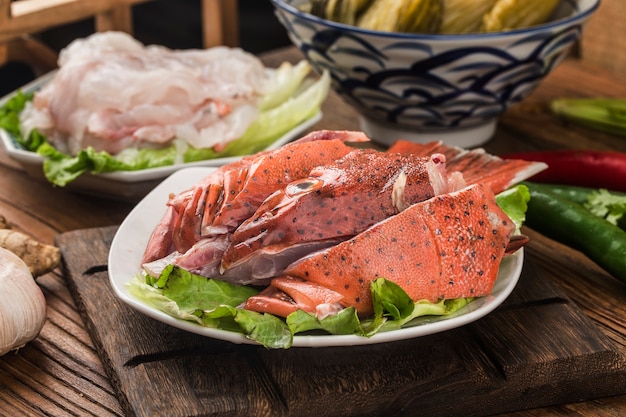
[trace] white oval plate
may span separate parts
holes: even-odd
[[[257,344],[239,333],[204,327],[194,323],[174,318],[163,312],[140,301],[129,294],[125,285],[141,272],[141,259],[149,238],[154,228],[165,212],[165,204],[170,193],[180,192],[192,186],[216,168],[197,167],[180,170],[166,179],[154,189],[131,211],[118,230],[112,242],[108,262],[108,271],[111,283],[115,293],[122,301],[146,315],[174,327],[204,336],[236,343]],[[369,338],[355,335],[295,335],[293,342],[293,347],[316,347],[361,345],[388,342],[424,336],[463,326],[485,316],[501,304],[511,293],[519,280],[523,263],[523,249],[503,260],[492,294],[475,300],[452,315],[445,317],[437,317],[421,320],[415,325],[401,329],[379,333]]]
[[[124,200],[132,200],[136,201],[143,197],[162,180],[173,173],[183,168],[194,167],[218,167],[239,160],[243,156],[232,156],[146,169],[131,171],[120,171],[98,174],[85,173],[65,187],[70,190],[87,194]],[[0,129],[0,138],[9,157],[20,163],[26,172],[31,176],[43,181],[48,182],[43,173],[43,167],[44,157],[34,152],[28,151],[21,147],[7,131]],[[297,138],[321,119],[322,113],[318,112],[283,135],[266,149],[275,149]],[[20,88],[24,92],[32,92],[37,90],[47,83],[57,71],[53,71]],[[18,92],[16,91],[0,99],[0,107]]]

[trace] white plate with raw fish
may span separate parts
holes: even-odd
[[[258,58],[238,48],[219,47],[202,50],[173,50],[154,45],[145,46],[125,33],[105,32],[74,41],[61,51],[58,68],[0,100],[0,136],[9,156],[23,165],[27,172],[56,186],[103,196],[137,200],[164,178],[182,167],[195,166],[219,166],[264,149],[279,147],[293,139],[319,121],[321,106],[327,95],[330,83],[328,74],[310,78],[313,70],[305,60],[296,64],[284,63],[277,68],[266,68]]]
[[[401,230],[405,223],[398,228],[399,222],[404,222],[416,213],[425,218],[429,217],[457,221],[464,221],[455,217],[469,216],[468,209],[486,193],[494,196],[493,191],[484,191],[490,188],[503,190],[544,168],[543,166],[523,161],[521,165],[514,165],[520,161],[506,162],[507,166],[493,170],[489,167],[499,166],[503,162],[499,158],[486,154],[480,150],[472,152],[468,157],[481,159],[477,162],[481,167],[487,165],[487,169],[474,172],[464,167],[466,179],[456,174],[450,175],[444,173],[443,163],[446,158],[435,149],[430,157],[422,159],[419,175],[429,178],[429,187],[438,189],[433,197],[425,196],[426,200],[419,203],[410,205],[402,204],[397,214],[392,215],[370,226],[363,226],[364,230],[356,234],[353,239],[334,244],[329,247],[324,243],[321,248],[311,241],[306,243],[314,247],[312,254],[306,255],[285,267],[275,266],[281,270],[277,272],[268,267],[267,259],[271,258],[271,263],[278,265],[282,262],[276,260],[276,248],[279,248],[285,239],[291,239],[284,231],[277,232],[280,242],[273,246],[269,235],[263,235],[265,247],[257,248],[252,256],[241,256],[242,262],[238,260],[226,262],[229,258],[228,250],[221,249],[219,262],[211,264],[205,252],[201,257],[195,256],[203,245],[191,245],[194,249],[186,253],[168,250],[157,256],[145,257],[154,245],[154,235],[162,236],[162,227],[165,223],[168,228],[176,223],[178,227],[188,221],[195,221],[195,216],[184,218],[178,222],[168,223],[170,208],[185,200],[185,212],[196,212],[197,197],[209,195],[214,186],[205,187],[213,178],[220,177],[226,172],[227,176],[240,171],[235,165],[231,171],[229,167],[213,168],[191,168],[180,170],[169,177],[148,194],[133,210],[121,225],[112,243],[109,258],[109,274],[112,286],[118,297],[127,304],[150,317],[180,329],[217,339],[238,343],[247,343],[258,344],[259,342],[239,331],[202,325],[197,321],[183,320],[174,316],[182,317],[178,308],[155,292],[157,301],[153,303],[150,286],[137,282],[143,280],[143,272],[161,268],[161,273],[168,268],[167,263],[174,259],[173,263],[186,267],[195,274],[200,271],[208,277],[222,274],[220,281],[229,280],[235,285],[246,287],[264,288],[239,304],[239,311],[255,310],[254,302],[249,309],[251,299],[259,298],[262,302],[268,300],[267,291],[289,290],[284,287],[274,288],[276,279],[271,278],[283,274],[297,274],[299,266],[313,259],[318,263],[320,255],[328,259],[336,255],[342,257],[347,253],[343,250],[337,255],[338,248],[342,248],[346,245],[352,245],[356,252],[350,255],[369,256],[367,245],[363,246],[362,243],[378,233],[390,242],[405,241],[410,245],[415,244],[404,237],[389,234],[389,230]],[[457,258],[475,258],[486,259],[500,257],[498,261],[490,266],[477,261],[472,264],[458,264],[463,270],[454,278],[459,280],[458,291],[462,291],[464,277],[471,274],[476,276],[491,275],[492,281],[484,292],[477,296],[468,295],[478,293],[480,284],[471,284],[470,294],[458,295],[454,299],[468,300],[450,314],[439,315],[425,314],[403,324],[401,328],[386,327],[372,335],[365,336],[354,334],[330,334],[322,332],[295,332],[288,346],[279,347],[299,346],[303,347],[342,346],[360,345],[387,342],[423,336],[451,329],[468,324],[483,317],[491,312],[506,300],[517,284],[521,273],[523,262],[523,244],[508,252],[510,243],[516,240],[515,227],[506,215],[496,214],[495,197],[492,202],[483,199],[478,206],[485,211],[485,217],[478,218],[475,229],[480,229],[487,221],[486,232],[478,236],[478,240],[483,240],[482,236],[488,236],[485,240],[490,241],[492,232],[496,235],[495,228],[503,227],[503,237],[497,237],[492,247],[498,247],[499,255],[492,255],[488,246],[478,246],[484,249],[485,253],[472,253],[470,249],[466,255],[457,254],[441,262],[451,269]],[[300,194],[319,194],[324,194],[324,184],[319,187],[315,180],[326,178],[325,182],[331,182],[326,175],[330,172],[335,173],[337,166],[342,166],[340,162],[336,167],[333,163],[314,168],[305,173],[303,179],[291,181],[284,189],[292,187],[286,198],[299,198]],[[254,236],[252,240],[243,240],[244,252],[255,248],[254,241],[259,235],[251,224],[256,222],[261,229],[266,229],[265,221],[272,221],[271,216],[260,216],[244,214],[245,219],[237,224],[228,238],[229,245],[236,243],[240,237],[237,230],[252,227]],[[387,265],[387,279],[391,279],[392,269],[399,268],[405,260],[427,249],[430,244],[425,239],[420,250],[407,251],[405,247],[401,251],[393,250],[383,260],[383,265]],[[415,183],[413,175],[410,171],[408,180],[401,173],[394,181],[394,195],[394,204],[408,196],[408,190],[404,184]],[[386,153],[362,149],[339,157],[339,161],[355,158],[359,165],[371,167],[375,162],[364,164],[362,158],[377,158]],[[279,211],[289,206],[284,199],[277,203],[269,197],[256,204],[250,199],[245,202],[245,208],[250,203],[257,206],[253,211],[268,212],[262,210],[273,205]],[[363,307],[358,300],[347,308],[340,309],[339,313],[353,309],[359,313],[368,312],[372,308],[370,304]],[[316,305],[316,314],[321,314],[320,306],[325,310],[339,304],[333,300]],[[322,235],[320,229],[308,234],[311,230],[298,229],[296,235]],[[252,157],[250,165],[256,169],[263,163],[262,159]],[[459,202],[468,202],[469,206],[461,205],[452,212],[448,212],[448,207]],[[447,153],[449,168],[452,170],[456,161],[454,155]],[[253,178],[255,184],[260,178],[249,172],[251,168],[246,168],[248,179]],[[449,236],[462,236],[457,239],[462,241],[466,235],[453,230]],[[190,237],[187,229],[179,228],[175,232],[181,232],[185,239]],[[203,266],[191,266],[190,259],[194,262],[202,257]],[[295,222],[296,217],[289,221],[276,226],[277,230],[289,223]],[[293,149],[301,144],[296,142],[283,147]],[[246,195],[253,195],[254,185],[246,190]],[[459,159],[463,159],[466,151],[458,150]],[[216,216],[213,220],[212,227],[220,226]],[[203,208],[213,206],[204,200],[201,204]],[[303,279],[299,278],[296,285],[300,290]],[[300,243],[286,246],[290,249],[297,248]],[[232,208],[238,205],[231,200],[228,207]],[[296,294],[291,301],[301,303]],[[476,184],[472,181],[479,179],[486,184]],[[307,189],[311,184],[315,185],[312,193]],[[358,194],[347,193],[352,200]],[[197,242],[205,243],[201,238],[193,237]],[[431,210],[437,215],[423,215]],[[306,302],[297,305],[308,309]],[[326,269],[321,266],[316,268],[325,273]],[[328,275],[332,275],[334,271],[329,266]],[[272,251],[269,257],[266,249],[271,247]],[[329,210],[334,211],[331,204],[327,206]],[[452,191],[446,192],[447,187],[452,187]],[[306,270],[306,277],[313,270]],[[426,149],[425,154],[430,155],[431,151]],[[235,216],[228,215],[229,222]],[[148,293],[138,294],[138,287],[140,292],[147,291]],[[410,148],[416,144],[405,144]],[[162,207],[169,201],[168,208]],[[420,295],[415,300],[425,298]],[[268,159],[276,160],[280,158],[273,157]],[[461,161],[457,161],[461,165],[466,165]],[[464,186],[466,180],[470,186]],[[342,297],[351,297],[347,293]],[[398,191],[398,187],[402,187],[402,191]],[[321,224],[319,219],[315,225]],[[287,251],[287,255],[291,256],[291,252]],[[190,252],[194,252],[191,256],[187,256]],[[277,191],[273,196],[280,195]],[[230,276],[230,271],[236,271]],[[296,293],[290,292],[290,297]],[[438,304],[432,301],[428,304]],[[291,169],[284,170],[291,173]],[[262,167],[259,172],[265,171]],[[451,294],[458,290],[453,289]],[[363,182],[357,179],[357,183]],[[231,194],[225,191],[225,195]],[[324,217],[328,221],[328,215]],[[434,230],[440,230],[437,226]],[[170,314],[175,310],[176,314]],[[287,317],[286,313],[281,317]],[[192,319],[198,318],[186,316]],[[230,214],[236,213],[231,210]],[[381,250],[380,245],[377,250]]]
[[[138,201],[142,198],[165,178],[182,168],[197,167],[201,166],[208,167],[214,167],[233,162],[241,158],[241,156],[232,156],[193,162],[179,163],[160,167],[129,171],[119,171],[96,174],[86,173],[64,186],[69,190],[89,195],[127,201]],[[15,137],[3,129],[0,129],[0,138],[8,156],[21,164],[24,169],[29,175],[42,181],[47,182],[43,169],[45,158],[39,154],[25,149],[15,141]],[[322,115],[319,111],[312,117],[299,124],[270,145],[267,149],[274,149],[288,143],[309,129],[321,120]]]

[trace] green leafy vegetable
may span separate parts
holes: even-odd
[[[604,189],[600,189],[591,193],[588,197],[588,200],[583,205],[593,214],[606,220],[613,225],[622,225],[623,220],[626,219],[626,196],[612,193]]]
[[[361,321],[354,308],[347,308],[334,315],[319,319],[315,315],[299,310],[291,314],[284,320],[269,314],[263,314],[236,308],[249,297],[257,293],[252,287],[231,284],[221,280],[211,279],[193,274],[179,267],[168,265],[159,277],[134,278],[127,286],[131,295],[176,318],[195,322],[206,327],[216,328],[243,333],[247,337],[269,348],[290,348],[295,334],[319,330],[326,334],[372,336],[380,331],[400,329],[404,325],[417,317],[449,315],[468,304],[472,299],[447,300],[434,303],[423,301],[415,302],[396,284],[381,277],[372,283],[372,292],[376,314],[374,318]]]
[[[435,303],[424,300],[413,301],[402,288],[395,283],[379,277],[378,279],[372,282],[372,293],[375,315],[371,323],[368,328],[366,335],[370,336],[379,331],[398,330],[415,319],[426,316],[440,316],[449,315],[455,312],[472,301],[472,298],[466,298],[450,300],[441,300]]]
[[[4,129],[13,136],[18,144],[22,146],[27,150],[36,151],[41,144],[45,142],[45,137],[35,130],[30,133],[27,137],[23,137],[20,127],[20,121],[19,116],[25,107],[27,103],[33,99],[34,93],[30,92],[24,92],[18,91],[14,96],[7,100],[5,104],[0,107],[0,128]]]
[[[19,114],[24,108],[27,102],[31,101],[34,95],[33,93],[25,93],[19,90],[15,95],[6,102],[0,109],[0,126],[5,129],[13,133],[19,133]]]
[[[321,319],[312,314],[299,310],[289,315],[286,320],[288,326],[292,334],[301,333],[316,330],[321,330],[327,333],[336,335],[347,334],[364,334],[361,324],[355,309],[351,307],[343,310],[334,315],[331,315]]]
[[[286,101],[291,97],[295,95],[296,91],[300,88],[310,71],[310,65],[304,60],[293,66],[285,62],[276,69],[274,80],[274,85],[270,87],[268,92],[263,97],[259,107],[262,111],[274,108],[280,105]]]
[[[330,75],[326,72],[314,83],[309,85],[305,84],[305,88],[278,106],[262,112],[247,130],[242,137],[230,143],[224,152],[230,155],[242,155],[255,153],[267,147],[299,123],[312,117],[318,112],[330,89]]]
[[[525,220],[525,216],[527,209],[528,203],[530,200],[530,193],[527,186],[519,184],[513,187],[500,193],[496,197],[496,201],[498,205],[513,221],[518,229],[521,227]]]
[[[286,325],[284,321],[275,316],[268,314],[262,314],[241,309],[238,309],[234,320],[239,324],[246,335],[251,339],[269,348],[289,348],[293,340],[293,336]]]
[[[170,265],[165,268],[156,284],[163,290],[163,295],[175,301],[181,309],[186,311],[203,310],[212,310],[222,305],[237,306],[246,300],[251,296],[258,292],[251,287],[234,285],[220,280],[212,280],[189,272],[181,268]]]
[[[194,321],[207,327],[222,328],[226,325],[232,331],[232,321],[237,312],[236,307],[258,291],[251,287],[234,285],[220,280],[212,280],[189,272],[173,265],[168,265],[156,280],[152,276],[145,279],[137,277],[128,284],[129,292],[137,298],[174,317],[186,320]]]

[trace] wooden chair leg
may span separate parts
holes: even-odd
[[[235,47],[239,45],[238,3],[238,0],[202,0],[202,7],[203,37],[203,43],[205,48],[221,45]]]
[[[8,62],[8,44],[6,43],[0,43],[0,67]]]
[[[0,0],[0,28],[15,19],[23,26],[26,33],[36,32],[47,27],[53,27],[63,23],[65,17],[69,22],[93,16],[96,31],[100,32],[112,30],[121,31],[133,34],[132,15],[132,9],[135,4],[146,2],[150,0],[126,0],[116,5],[110,0],[95,1],[57,0],[53,2],[35,1],[29,2],[25,1],[13,2],[9,0]],[[22,62],[30,65],[38,76],[48,72],[57,66],[57,53],[30,35],[3,34],[4,37],[0,43],[0,66],[12,60]]]
[[[28,64],[33,70],[36,76],[40,76],[58,67],[57,66],[58,54],[53,50],[41,42],[30,36],[25,35],[0,46],[0,56],[2,53],[2,46],[5,50],[5,59],[3,62],[0,58],[0,63],[10,62],[22,62]]]
[[[226,23],[223,28],[224,34],[224,44],[228,46],[235,47],[239,45],[239,30],[238,7],[238,0],[221,0],[223,9],[224,17]]]
[[[109,31],[113,30],[126,32],[133,35],[132,7],[128,5],[118,5],[106,12],[95,15],[95,30],[98,32]]]

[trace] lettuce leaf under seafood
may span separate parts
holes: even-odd
[[[142,279],[136,276],[127,286],[131,295],[159,310],[179,319],[195,322],[205,327],[238,332],[268,348],[289,348],[293,342],[293,336],[307,332],[321,331],[322,334],[372,336],[381,331],[398,329],[417,317],[449,315],[469,303],[472,299],[444,300],[434,304],[423,300],[415,302],[396,284],[381,278],[372,283],[372,291],[376,315],[373,319],[360,320],[354,308],[347,308],[336,314],[321,319],[312,314],[299,310],[291,314],[284,320],[269,314],[264,314],[237,308],[245,299],[258,291],[249,286],[231,284],[224,281],[199,276],[170,264],[157,279],[152,278]]]

